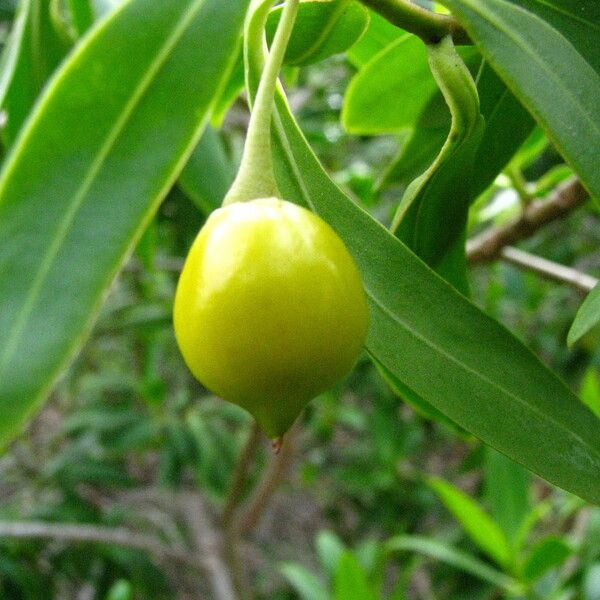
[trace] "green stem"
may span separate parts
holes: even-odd
[[[271,122],[278,75],[282,65],[288,42],[292,32],[298,8],[299,0],[286,0],[280,21],[260,81],[249,124],[246,141],[238,174],[223,202],[223,206],[238,201],[245,201],[272,196],[281,197],[276,183],[271,150]]]
[[[360,0],[367,6],[371,8],[393,24],[419,37],[427,44],[435,44],[445,37],[451,35],[455,44],[464,45],[473,44],[468,34],[461,25],[454,17],[432,12],[414,4],[409,0]]]

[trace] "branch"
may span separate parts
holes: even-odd
[[[185,520],[188,528],[193,537],[194,555],[202,557],[202,565],[210,581],[215,600],[233,600],[242,596],[235,589],[235,582],[231,579],[234,574],[230,574],[221,556],[221,540],[219,535],[213,527],[212,520],[209,516],[207,507],[204,500],[200,494],[189,492],[178,492],[177,497],[180,512]]]
[[[274,492],[282,481],[286,476],[293,457],[296,442],[300,429],[300,421],[297,421],[285,435],[283,439],[283,444],[278,454],[274,454],[268,469],[259,485],[250,499],[244,512],[239,522],[239,534],[246,534],[254,528],[262,516]]]
[[[260,429],[257,423],[253,422],[246,442],[237,460],[223,511],[221,519],[224,527],[229,526],[236,509],[241,502],[246,478],[250,464],[256,453],[257,448],[261,435]]]
[[[112,544],[123,547],[145,551],[160,559],[174,560],[196,568],[205,567],[196,558],[192,556],[183,548],[178,548],[164,545],[152,537],[136,533],[126,528],[111,528],[99,526],[85,525],[58,524],[33,521],[22,522],[0,521],[0,538],[29,539],[33,538],[57,540],[74,543],[87,543]]]
[[[363,4],[371,8],[394,25],[418,36],[427,44],[439,43],[446,35],[451,35],[455,43],[461,45],[468,45],[473,44],[468,34],[461,25],[454,17],[433,12],[414,4],[409,0],[362,0]]]
[[[577,178],[571,178],[558,187],[543,201],[539,200],[529,203],[518,220],[503,227],[492,227],[467,242],[467,257],[471,265],[487,263],[499,258],[504,247],[512,245],[519,241],[530,237],[544,225],[550,222],[560,219],[584,203],[590,197]]]
[[[504,261],[523,268],[538,274],[545,278],[570,285],[579,291],[585,294],[589,293],[598,283],[598,279],[569,267],[562,265],[509,246],[502,249],[500,256]]]

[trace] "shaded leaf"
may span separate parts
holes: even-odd
[[[466,66],[456,51],[451,38],[447,37],[438,44],[428,46],[429,63],[433,74],[450,110],[452,120],[449,134],[440,152],[428,169],[409,185],[398,207],[392,226],[394,233],[431,267],[466,295],[468,291],[466,272],[465,241],[468,210],[471,202],[470,183],[474,157],[484,129],[484,122],[480,113],[478,96],[475,84]]]
[[[600,199],[600,171],[597,167],[597,150],[600,146],[600,60],[595,41],[600,31],[600,4],[595,0],[581,0],[576,2],[527,0],[492,0],[482,3],[477,0],[444,0],[478,45],[482,53],[514,93],[542,126],[594,198]]]
[[[487,564],[468,554],[430,538],[419,536],[404,535],[392,538],[385,544],[389,552],[415,552],[443,562],[454,568],[470,574],[490,584],[513,593],[519,591],[519,584],[507,575],[491,567]]]
[[[198,207],[206,216],[215,209],[219,207],[233,180],[234,174],[233,166],[225,151],[222,140],[216,131],[209,127],[204,132],[200,140],[194,149],[179,177],[178,183],[184,192]]]
[[[561,565],[575,550],[560,537],[549,536],[536,544],[531,550],[523,566],[523,575],[529,582],[539,578],[548,571]]]

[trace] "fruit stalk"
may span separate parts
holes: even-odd
[[[223,201],[223,206],[236,202],[272,197],[281,197],[275,178],[271,147],[271,123],[276,85],[298,10],[299,0],[286,0],[282,14],[260,81],[250,120],[240,167],[237,176]]]

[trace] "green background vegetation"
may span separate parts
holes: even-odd
[[[228,0],[113,1],[25,0],[0,3],[4,49],[0,85],[3,163],[0,179],[0,435],[6,447],[0,459],[0,598],[9,600],[243,598],[286,600],[510,599],[600,599],[600,468],[599,287],[578,308],[600,274],[599,170],[600,142],[600,7],[595,0],[448,0],[446,4],[476,44],[457,47],[476,83],[483,123],[460,128],[459,143],[445,152],[409,210],[429,217],[406,221],[396,231],[407,247],[371,219],[390,226],[407,186],[434,161],[451,127],[451,92],[440,93],[430,70],[423,30],[405,32],[357,2],[304,2],[282,76],[294,118],[280,96],[273,137],[278,182],[287,199],[307,205],[329,221],[346,242],[363,273],[371,304],[371,329],[366,350],[348,379],[310,404],[277,457],[244,411],[209,394],[189,374],[176,347],[171,320],[173,295],[182,261],[206,215],[220,204],[240,160],[247,120],[240,36],[248,2]],[[472,240],[466,261],[462,241],[487,234],[502,244],[476,257]],[[247,94],[253,95],[260,67],[258,52],[250,57]],[[273,10],[266,23],[270,40],[280,11]],[[322,171],[296,127],[294,119],[326,171]],[[515,265],[514,244],[527,254]],[[542,274],[536,257],[552,261]],[[571,266],[570,280],[556,265]],[[446,279],[437,277],[414,253]]]

